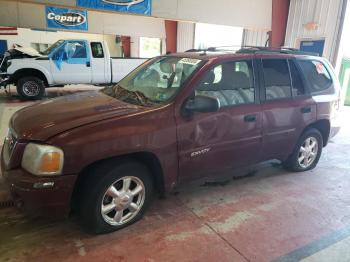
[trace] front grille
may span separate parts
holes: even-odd
[[[0,201],[0,209],[3,208],[13,207],[15,204],[13,200],[9,200],[7,201]]]

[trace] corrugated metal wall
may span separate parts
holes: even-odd
[[[186,22],[178,22],[177,35],[177,51],[179,52],[183,52],[190,49],[194,48],[195,25],[194,23]]]
[[[300,46],[300,41],[305,40],[325,40],[324,56],[334,63],[336,59],[335,57],[336,53],[341,14],[343,4],[343,0],[291,0],[285,42],[285,46],[299,48]],[[318,28],[315,30],[307,30],[304,25],[310,22],[314,22],[318,23]]]
[[[253,30],[245,29],[243,35],[243,45],[246,46],[265,46],[266,42],[268,40],[268,36],[267,32],[269,31],[256,30]]]

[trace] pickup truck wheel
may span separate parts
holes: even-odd
[[[27,77],[23,77],[18,80],[17,85],[17,92],[20,96],[22,98],[28,100],[37,100],[42,98],[45,92],[45,86],[43,80],[37,77],[31,76]]]
[[[321,133],[315,128],[310,128],[303,133],[298,142],[292,154],[289,158],[284,164],[285,167],[290,170],[296,172],[301,172],[313,169],[317,164],[320,158],[322,151],[323,145],[323,141]]]
[[[114,166],[110,164],[104,165],[99,168],[95,169],[90,173],[89,178],[83,185],[82,192],[79,203],[79,213],[81,221],[88,231],[95,233],[105,233],[115,231],[127,226],[135,222],[141,218],[149,205],[152,197],[153,187],[153,182],[151,178],[149,170],[143,165],[137,162],[131,161],[124,161]]]

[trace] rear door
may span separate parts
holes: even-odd
[[[315,121],[316,117],[316,105],[308,91],[305,84],[305,80],[302,76],[300,69],[296,63],[294,58],[283,58],[278,57],[274,58],[266,58],[260,59],[260,79],[263,120],[263,147],[261,160],[266,160],[275,158],[283,160],[291,153],[299,137],[306,126]]]
[[[87,41],[81,40],[71,40],[66,42],[59,48],[50,56],[50,67],[53,79],[56,84],[90,84],[92,80],[92,74],[89,48]]]
[[[220,101],[221,107],[218,112],[206,113],[195,113],[190,117],[185,117],[180,113],[176,116],[177,126],[179,158],[180,180],[184,181],[215,172],[223,171],[228,168],[243,166],[256,162],[258,158],[261,147],[262,135],[262,117],[254,74],[253,60],[238,60],[218,64],[209,69],[195,87],[194,95],[202,95],[214,97]]]

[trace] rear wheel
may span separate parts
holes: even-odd
[[[18,80],[17,85],[17,92],[20,96],[22,98],[28,100],[37,100],[42,98],[45,92],[45,86],[43,80],[37,77],[33,76],[29,76],[27,77],[23,77]]]
[[[131,161],[124,161],[114,165],[107,163],[94,169],[90,175],[88,180],[83,184],[82,193],[79,203],[79,211],[80,217],[87,230],[96,233],[104,233],[114,231],[130,225],[140,219],[143,215],[151,200],[153,189],[153,183],[149,170],[143,165],[137,162]]]
[[[317,129],[311,128],[306,130],[300,138],[292,154],[284,164],[286,168],[296,172],[300,172],[310,170],[314,168],[317,164],[321,155],[323,146],[323,141],[321,133]]]

